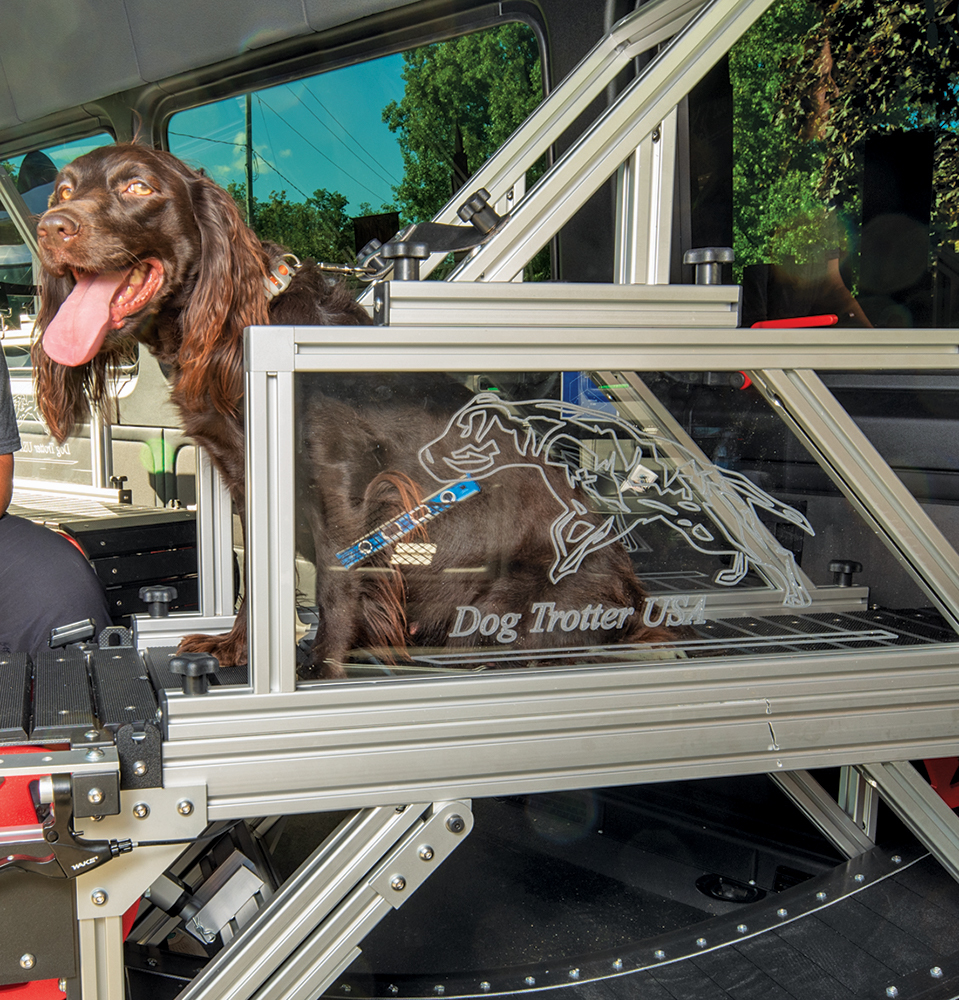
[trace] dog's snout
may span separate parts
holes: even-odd
[[[40,240],[60,239],[65,241],[77,235],[80,229],[80,222],[63,211],[46,212],[41,218],[37,228],[37,234]]]

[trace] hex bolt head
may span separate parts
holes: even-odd
[[[134,761],[133,771],[136,776],[141,777],[145,775],[148,769],[146,763],[140,760]]]
[[[95,906],[102,906],[106,904],[109,898],[107,892],[101,888],[94,890],[91,894],[91,900]]]
[[[134,817],[140,820],[146,819],[150,814],[150,809],[147,803],[139,802],[133,806],[132,811]]]
[[[34,955],[30,953],[24,953],[19,960],[20,967],[26,970],[33,969],[36,963],[36,959]]]
[[[433,860],[435,852],[433,848],[428,845],[424,845],[419,848],[418,855],[420,859],[427,862]]]
[[[96,787],[88,789],[87,798],[90,803],[95,805],[103,802],[105,797],[103,791]]]
[[[392,889],[397,892],[402,892],[405,888],[407,883],[405,878],[400,875],[396,875],[391,880],[390,884]]]
[[[185,817],[190,816],[194,810],[194,804],[189,800],[184,799],[179,802],[176,807],[179,814]]]
[[[463,833],[466,828],[466,822],[459,814],[453,814],[448,817],[446,821],[446,828],[452,833],[457,835]]]

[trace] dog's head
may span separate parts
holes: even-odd
[[[61,440],[86,413],[89,400],[100,405],[105,397],[109,364],[131,353],[135,339],[141,340],[171,368],[181,398],[202,397],[224,414],[235,414],[241,388],[240,337],[244,325],[268,322],[263,280],[268,270],[264,249],[243,222],[232,198],[221,188],[168,153],[129,143],[95,149],[67,166],[58,174],[48,210],[39,218],[37,232],[42,264],[40,334],[34,350],[38,402],[53,435]]]

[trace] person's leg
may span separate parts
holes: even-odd
[[[80,551],[65,538],[43,527],[8,513],[0,517],[0,651],[36,653],[49,647],[50,629],[89,618],[95,619],[97,633],[112,624],[102,585],[92,568]]]

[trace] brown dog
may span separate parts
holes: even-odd
[[[555,584],[547,578],[549,529],[537,507],[550,501],[542,477],[511,473],[457,509],[415,530],[434,547],[431,566],[396,566],[391,545],[351,571],[337,565],[335,554],[384,522],[414,507],[436,489],[416,455],[471,397],[462,386],[442,376],[316,377],[299,394],[301,516],[309,530],[300,533],[302,548],[315,552],[320,623],[311,674],[338,676],[343,655],[358,644],[385,648],[387,658],[402,658],[407,644],[503,646],[503,636],[516,633],[509,645],[535,659],[535,648],[667,639],[668,633],[641,625],[645,595],[620,544],[605,547],[588,558],[579,573]],[[39,404],[53,436],[62,441],[92,405],[103,406],[109,365],[129,354],[135,340],[148,347],[168,372],[185,431],[209,452],[243,515],[242,332],[246,326],[273,323],[311,325],[370,322],[349,291],[310,265],[299,269],[288,289],[271,300],[265,289],[269,274],[282,260],[282,249],[261,243],[243,222],[231,196],[169,154],[133,144],[93,150],[63,169],[37,229],[44,272],[34,360]],[[231,632],[221,637],[188,636],[180,649],[213,652],[224,666],[245,662],[245,616],[242,609]],[[557,617],[547,629],[546,606],[555,614],[577,611],[587,625],[567,630]],[[479,625],[494,621],[516,622],[485,634]]]

